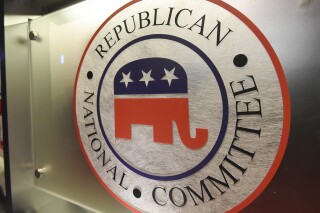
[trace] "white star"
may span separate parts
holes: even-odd
[[[119,82],[125,83],[127,89],[129,83],[134,81],[130,78],[131,71],[127,74],[122,73],[123,79]]]
[[[146,73],[142,70],[143,77],[138,81],[144,81],[146,85],[147,88],[149,82],[151,81],[155,81],[154,80],[151,76],[151,71],[153,70],[151,70],[147,73]]]
[[[174,75],[175,69],[174,67],[171,71],[169,71],[166,69],[164,69],[165,73],[165,76],[160,80],[167,80],[170,87],[172,80],[180,79]]]

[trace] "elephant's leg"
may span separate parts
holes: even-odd
[[[208,137],[208,131],[207,129],[203,129],[197,128],[196,130],[196,134],[195,138],[192,138],[190,134],[190,125],[189,114],[188,99],[186,98],[180,100],[176,107],[175,116],[175,120],[182,143],[187,147],[191,149],[198,149],[202,147],[207,143]]]
[[[172,118],[170,117],[162,117],[161,121],[155,122],[153,130],[154,132],[153,131],[154,142],[162,143],[167,144],[172,144],[173,142],[173,135],[172,122]]]
[[[133,111],[129,109],[128,104],[125,100],[119,99],[114,99],[114,111],[115,131],[115,138],[130,139],[131,139],[131,120],[132,116],[129,114],[132,114]]]

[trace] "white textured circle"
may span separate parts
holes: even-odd
[[[76,128],[82,148],[94,173],[107,190],[111,190],[117,199],[133,211],[150,212],[224,212],[230,210],[238,211],[248,205],[267,185],[276,171],[285,150],[289,128],[290,107],[286,83],[281,66],[270,45],[262,34],[247,18],[231,7],[221,1],[185,1],[181,0],[165,1],[144,0],[130,3],[114,14],[104,22],[91,39],[80,63],[75,86],[75,112]]]

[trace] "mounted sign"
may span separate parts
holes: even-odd
[[[271,46],[259,30],[242,14],[222,1],[186,1],[182,0],[166,1],[157,1],[147,0],[131,2],[120,9],[105,21],[93,36],[86,49],[80,63],[76,79],[74,101],[76,127],[82,149],[92,170],[103,186],[114,196],[132,211],[151,212],[222,212],[230,210],[238,211],[250,203],[267,186],[279,165],[285,150],[289,131],[290,113],[289,98],[285,78],[280,64]]]

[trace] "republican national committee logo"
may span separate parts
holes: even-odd
[[[285,150],[289,132],[290,114],[289,98],[285,78],[279,61],[268,41],[249,19],[222,1],[185,1],[181,0],[167,1],[144,0],[130,2],[108,18],[95,33],[89,43],[80,62],[75,85],[74,103],[75,123],[81,147],[92,170],[103,186],[125,206],[134,212],[220,212],[241,210],[256,198],[269,183],[281,161]]]
[[[153,141],[157,143],[169,144],[173,144],[173,124],[175,123],[182,143],[190,149],[200,149],[205,145],[208,139],[208,129],[196,129],[196,137],[192,138],[190,134],[190,127],[188,93],[187,75],[183,68],[177,63],[169,59],[161,58],[145,58],[128,63],[118,71],[114,79],[114,92],[115,96],[114,101],[115,137],[131,140],[131,125],[135,124],[144,125],[151,125],[153,128]],[[133,98],[129,95],[146,95],[143,97]],[[151,98],[157,94],[163,94],[164,97]],[[167,94],[177,94],[173,97],[168,97]],[[180,94],[185,96],[179,97]]]

